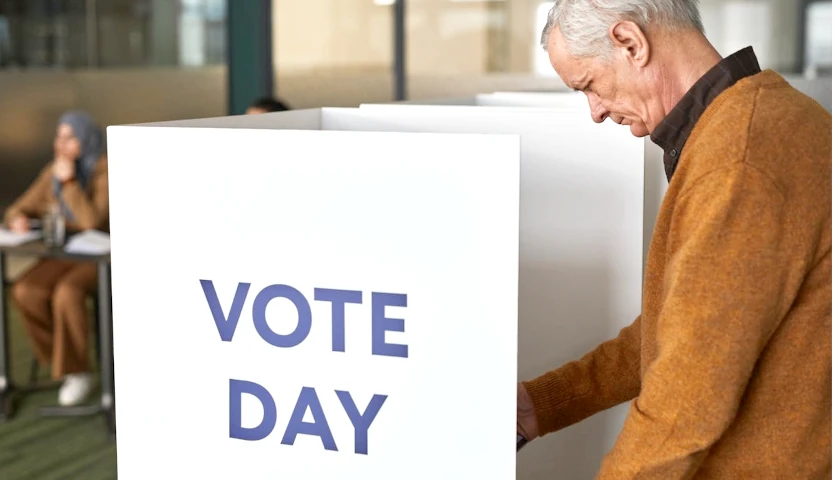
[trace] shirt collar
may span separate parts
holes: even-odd
[[[666,175],[669,182],[675,172],[683,147],[700,117],[716,97],[742,79],[762,72],[752,47],[746,47],[722,60],[710,70],[694,84],[651,134],[651,140],[665,151],[664,161]]]

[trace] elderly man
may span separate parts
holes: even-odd
[[[580,359],[519,385],[518,433],[529,440],[554,432],[613,406],[632,401],[623,429],[601,466],[599,479],[756,478],[829,479],[831,472],[831,116],[819,104],[795,90],[776,72],[761,69],[750,47],[722,59],[705,37],[695,0],[558,0],[550,11],[542,42],[563,82],[588,96],[594,122],[612,119],[640,137],[648,135],[665,150],[665,172],[670,183],[657,220],[646,269],[641,316],[614,338]]]

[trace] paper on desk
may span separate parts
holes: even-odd
[[[4,228],[0,227],[0,246],[5,246],[9,247],[22,245],[22,244],[37,240],[41,237],[41,232],[37,231],[29,231],[25,233],[16,233]]]
[[[110,238],[109,234],[96,230],[87,230],[71,237],[67,242],[65,246],[65,251],[69,253],[83,255],[102,255],[110,253]]]

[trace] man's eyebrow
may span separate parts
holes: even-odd
[[[571,80],[567,86],[571,89],[576,92],[581,92],[582,90],[581,86],[583,85],[585,81],[585,77],[579,77],[578,79],[572,80]]]

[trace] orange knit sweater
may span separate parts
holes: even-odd
[[[773,71],[766,71],[741,80],[718,96],[701,117],[684,148],[679,166],[663,201],[651,243],[645,276],[642,315],[613,339],[581,358],[524,384],[535,406],[541,435],[556,431],[618,404],[632,400],[623,430],[601,466],[600,479],[672,479],[695,478],[734,479],[830,479],[831,465],[831,115]]]

